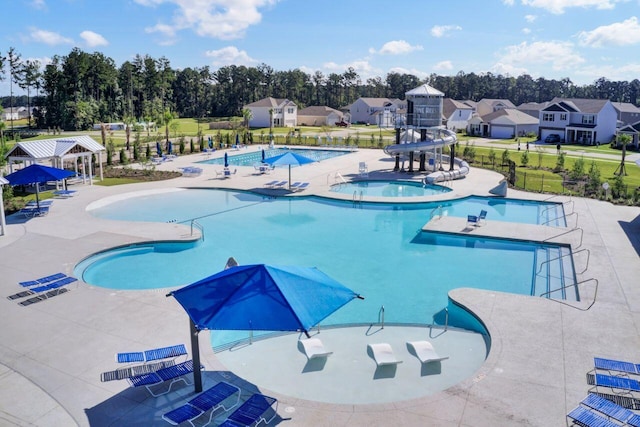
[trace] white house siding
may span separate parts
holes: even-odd
[[[250,121],[250,127],[270,127],[270,119],[269,108],[255,107],[250,107],[248,108],[251,112],[252,117]]]
[[[505,139],[511,138],[514,136],[515,128],[514,126],[504,125],[492,125],[490,131],[490,138]]]
[[[361,99],[357,99],[352,105],[350,109],[351,119],[352,117],[352,123],[358,123],[360,122],[372,124],[376,124],[374,116],[370,113],[370,107]]]

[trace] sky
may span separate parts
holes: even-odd
[[[23,59],[36,59],[46,65],[54,55],[66,56],[75,46],[86,52],[100,52],[114,60],[117,67],[137,54],[168,58],[173,69],[208,66],[213,70],[229,65],[257,66],[263,63],[278,71],[299,69],[307,73],[342,73],[352,66],[363,82],[372,77],[384,78],[389,72],[410,73],[422,79],[432,74],[455,75],[460,72],[491,73],[516,77],[525,73],[535,78],[559,79],[568,78],[576,85],[590,84],[602,76],[612,81],[640,79],[640,0],[451,0],[438,2],[431,0],[325,0],[321,1],[301,0],[10,0],[3,3],[0,31],[0,56],[13,46]],[[0,97],[9,95],[8,77],[0,83]],[[15,95],[24,92],[14,87]]]

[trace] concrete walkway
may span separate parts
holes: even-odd
[[[589,390],[584,376],[593,366],[594,355],[640,362],[640,289],[637,285],[640,268],[640,208],[615,206],[601,201],[573,198],[573,205],[584,233],[582,247],[590,250],[589,267],[578,279],[596,279],[585,284],[583,291],[597,302],[588,310],[545,299],[461,287],[450,292],[450,298],[480,316],[491,336],[491,350],[483,366],[471,376],[441,392],[426,397],[372,405],[323,404],[273,392],[264,386],[258,390],[280,399],[277,421],[291,418],[282,425],[301,426],[417,426],[460,426],[563,425],[566,415]],[[166,425],[160,415],[184,402],[192,393],[192,388],[177,386],[175,392],[152,399],[144,392],[128,388],[126,382],[100,382],[100,373],[114,368],[113,353],[190,341],[184,313],[166,294],[168,289],[148,291],[115,291],[80,283],[63,295],[25,308],[5,298],[0,298],[3,325],[0,329],[0,425],[105,426]],[[135,242],[159,239],[194,239],[187,227],[175,224],[144,224],[96,219],[84,210],[90,203],[132,192],[162,191],[183,187],[212,187],[250,189],[265,192],[264,183],[274,179],[287,179],[287,169],[276,169],[272,175],[255,175],[253,167],[241,167],[231,179],[217,179],[214,165],[200,165],[205,172],[198,177],[112,187],[76,186],[77,196],[55,201],[48,216],[26,220],[15,215],[9,218],[8,235],[0,237],[0,286],[5,296],[20,291],[17,282],[61,271],[70,275],[78,261],[98,251]],[[313,194],[337,196],[327,190],[341,176],[347,179],[357,176],[359,162],[367,161],[371,178],[409,178],[406,174],[392,172],[393,161],[378,150],[360,150],[332,160],[295,169],[296,179],[310,182],[308,189],[292,196]],[[200,334],[202,362],[207,368],[206,381],[226,380],[238,383],[247,394],[259,388],[239,377],[212,352],[206,334]],[[467,178],[453,183],[448,197],[461,197],[471,194],[485,195],[502,177],[489,171],[473,169]],[[192,154],[158,166],[168,170],[191,165],[206,157]],[[543,199],[549,196],[509,191],[509,197]]]

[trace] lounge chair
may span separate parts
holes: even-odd
[[[619,424],[610,421],[606,418],[595,413],[581,406],[578,406],[569,413],[567,417],[575,421],[578,425],[590,427],[590,426],[605,427],[619,427]]]
[[[309,183],[307,182],[298,182],[291,185],[291,189],[295,191],[300,191],[306,189],[309,185]]]
[[[263,421],[267,424],[273,420],[277,414],[278,401],[274,398],[260,394],[254,394],[226,418],[220,427],[243,427],[258,424]],[[267,420],[265,416],[268,410],[273,407],[273,415]]]
[[[359,176],[364,177],[368,177],[368,168],[366,162],[360,162],[359,165]]]
[[[632,417],[640,420],[640,417],[630,410],[623,407],[609,400],[595,394],[590,393],[579,403],[584,407],[588,408],[591,412],[595,412],[599,415],[604,415],[609,418],[626,424]]]
[[[611,372],[612,371],[627,374],[640,374],[640,365],[629,362],[602,358],[594,357],[594,363],[595,369],[604,370]]]
[[[181,381],[188,385],[192,384],[185,379],[186,374],[193,373],[193,360],[189,360],[179,364],[161,369],[157,371],[145,374],[134,376],[127,379],[132,387],[136,388],[144,386],[151,395],[155,397],[168,393],[169,393],[174,383]],[[168,383],[170,384],[167,390],[161,393],[154,393],[152,387]]]
[[[51,205],[41,205],[40,207],[34,206],[26,206],[18,212],[28,218],[32,218],[38,216],[44,216],[48,214]]]
[[[38,285],[42,285],[47,283],[61,279],[66,277],[67,276],[63,273],[58,273],[51,275],[40,278],[35,280],[29,281],[19,282],[19,285],[23,287],[29,287]]]
[[[379,343],[375,344],[368,344],[368,348],[372,351],[377,366],[396,365],[403,362],[396,358],[390,345],[386,343]]]
[[[279,182],[278,180],[275,180],[268,182],[264,184],[266,188],[267,187],[272,187]]]
[[[185,422],[188,422],[195,427],[194,420],[198,418],[206,412],[211,411],[208,422],[200,425],[207,425],[211,422],[213,415],[221,406],[225,412],[236,406],[239,402],[241,392],[239,388],[225,382],[220,382],[187,402],[187,403],[171,411],[164,414],[162,418],[173,425],[178,425]],[[237,394],[237,397],[229,407],[223,405],[229,398]]]
[[[112,371],[103,372],[101,375],[101,382],[106,382],[116,380],[121,380],[140,375],[157,371],[161,369],[175,365],[174,360],[163,361],[120,368]]]
[[[298,341],[302,344],[305,353],[308,359],[312,359],[316,358],[327,357],[333,353],[326,350],[323,344],[320,339],[316,338],[310,338]]]
[[[478,226],[478,217],[475,215],[468,215],[467,218],[467,226]]]
[[[449,358],[447,355],[443,357],[438,355],[435,351],[431,343],[427,341],[415,341],[411,342],[407,342],[407,345],[413,348],[415,352],[417,357],[421,363],[437,362],[445,360]]]
[[[63,198],[69,198],[74,196],[77,191],[75,190],[58,190],[53,192],[54,195]]]
[[[39,294],[43,294],[45,298],[41,298],[37,301],[35,300],[31,302],[37,302],[41,300],[46,299],[47,293],[51,291],[58,291],[61,287],[74,282],[78,279],[68,276],[63,277],[63,278],[45,283],[39,286],[32,287],[26,290],[9,296],[8,299],[12,300],[29,296]],[[54,296],[58,293],[52,292],[49,296]],[[30,305],[28,304],[22,304],[25,305]]]
[[[280,181],[272,185],[272,188],[283,188],[287,183],[287,181]]]
[[[27,306],[32,304],[46,300],[51,298],[65,293],[69,291],[69,289],[62,287],[64,288],[59,288],[44,292],[32,297],[18,303],[22,306]]]
[[[171,358],[176,358],[181,356],[185,356],[188,354],[184,344],[180,344],[171,346],[136,352],[128,352],[116,353],[115,358],[117,363],[124,363],[147,362]]]
[[[596,373],[594,376],[594,389],[598,391],[598,387],[610,388],[612,392],[616,394],[632,394],[632,392],[640,393],[640,381],[634,379],[623,377],[600,374]]]
[[[478,218],[477,225],[479,226],[486,222],[487,211],[485,210],[481,210],[480,215],[479,213]]]

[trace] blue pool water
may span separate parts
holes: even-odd
[[[152,289],[187,285],[222,270],[231,255],[241,264],[262,264],[315,266],[367,299],[346,305],[322,324],[376,322],[380,307],[384,305],[386,322],[429,324],[448,305],[447,291],[459,287],[471,287],[538,296],[544,288],[535,284],[541,280],[537,275],[543,254],[551,260],[560,249],[552,245],[541,246],[524,242],[449,236],[422,232],[421,228],[427,222],[432,211],[440,204],[447,215],[465,217],[470,212],[488,211],[487,219],[536,224],[546,220],[546,216],[562,207],[556,204],[473,197],[445,203],[394,204],[388,203],[365,203],[356,209],[349,203],[315,197],[267,198],[252,193],[220,190],[185,190],[170,193],[151,195],[119,201],[91,211],[97,217],[123,220],[189,223],[194,218],[204,227],[205,240],[197,243],[170,243],[142,245],[102,253],[81,263],[74,272],[90,284],[117,289]],[[564,274],[571,276],[570,265],[563,265]],[[225,340],[225,334],[216,334],[216,339]]]
[[[419,182],[405,181],[382,181],[369,180],[367,181],[359,181],[339,184],[332,186],[330,191],[342,194],[353,194],[378,197],[407,197],[430,196],[442,194],[452,191],[451,189],[437,185],[425,185]]]
[[[349,151],[339,150],[300,149],[275,148],[273,149],[265,149],[265,159],[290,152],[294,152],[303,155],[316,161],[320,161],[344,155],[349,153]],[[230,151],[228,154],[228,164],[231,166],[251,166],[262,161],[262,152],[258,151],[236,154],[237,152]],[[221,165],[224,164],[224,157],[200,161],[198,163]]]

